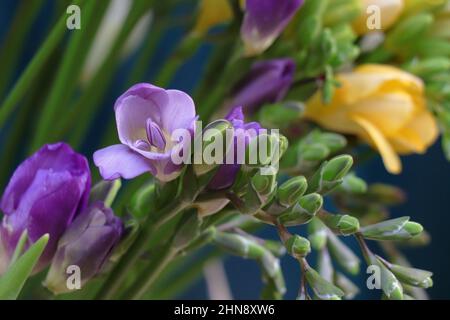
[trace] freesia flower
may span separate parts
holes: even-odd
[[[376,21],[371,21],[374,19],[379,19],[379,26],[382,30],[386,30],[390,27],[397,21],[401,14],[404,8],[404,0],[362,0],[362,11],[360,16],[353,23],[355,31],[359,34],[365,34],[374,31],[380,31],[380,29],[376,30],[371,30],[370,25],[374,23],[376,26]],[[375,8],[376,10],[372,9]]]
[[[105,265],[113,249],[118,243],[123,232],[123,225],[120,219],[114,215],[110,208],[106,208],[102,202],[97,202],[78,215],[61,238],[46,279],[45,284],[51,291],[58,294],[70,291],[67,285],[67,267],[74,265],[80,268],[81,282],[81,286],[100,272]]]
[[[379,151],[388,171],[396,174],[401,172],[401,163],[398,154],[424,153],[429,146],[437,139],[438,129],[435,119],[427,109],[424,94],[424,84],[419,78],[394,67],[368,64],[360,66],[350,73],[341,74],[337,77],[342,86],[336,90],[332,101],[329,105],[323,104],[320,92],[316,93],[307,103],[305,117],[310,119],[329,129],[339,132],[357,135]]]
[[[175,179],[181,172],[182,164],[175,165],[172,160],[172,154],[188,149],[183,147],[191,142],[186,139],[179,141],[172,141],[172,133],[178,129],[187,129],[193,138],[194,134],[196,116],[194,102],[186,93],[176,90],[167,90],[145,83],[135,85],[118,98],[114,106],[120,143],[94,152],[94,163],[99,169],[102,176],[105,180],[113,180],[119,178],[131,179],[144,173],[149,172],[161,181],[169,181]]]
[[[232,99],[230,105],[235,106],[243,106],[246,112],[253,112],[266,103],[272,103],[277,102],[283,99],[291,86],[294,79],[295,69],[295,63],[292,59],[287,58],[283,59],[279,59],[267,60],[255,63],[249,72],[235,87],[232,94]]]
[[[28,237],[25,249],[47,232],[50,236],[49,241],[36,269],[40,270],[47,265],[54,255],[58,241],[75,217],[87,204],[91,181],[88,163],[85,157],[74,152],[67,144],[59,143],[50,145],[46,145],[25,161],[16,169],[1,199],[0,208],[5,213],[0,230],[0,234],[7,257],[11,257],[22,233],[26,229]]]
[[[198,34],[203,34],[207,32],[211,28],[217,25],[229,22],[233,17],[233,13],[228,0],[201,0],[199,7],[199,11],[197,20],[193,31]]]
[[[259,54],[268,49],[284,29],[304,2],[303,0],[247,0],[245,4],[245,14],[243,23],[241,29],[241,37],[245,46],[246,55],[250,56]]]

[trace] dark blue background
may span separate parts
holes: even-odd
[[[432,244],[426,247],[412,250],[406,252],[414,266],[434,271],[434,287],[429,290],[432,298],[450,298],[450,240],[449,235],[450,215],[448,202],[450,198],[450,167],[437,143],[424,156],[410,156],[403,159],[404,169],[402,174],[398,176],[389,175],[385,170],[380,160],[376,159],[361,168],[359,174],[369,182],[386,182],[399,186],[405,190],[408,196],[408,202],[392,211],[395,216],[409,215],[416,221],[420,222],[432,236]],[[234,298],[243,299],[253,299],[258,297],[261,287],[260,273],[254,262],[231,257],[226,262],[226,268]],[[180,70],[171,87],[190,92],[193,87],[209,52],[208,47],[204,48]],[[30,35],[20,59],[22,69],[35,52],[45,36],[49,13],[53,7],[49,5],[41,13],[38,20]],[[180,29],[173,29],[168,33],[159,46],[153,60],[149,63],[148,74],[148,80],[154,74],[163,59],[173,47],[182,33]],[[294,298],[297,290],[299,272],[296,264],[288,257],[282,260],[288,289],[288,298]],[[3,39],[6,30],[7,30],[17,4],[15,0],[0,0],[0,39]],[[109,114],[115,98],[121,94],[122,86],[119,73],[117,79],[109,89],[110,97],[104,101],[104,112]],[[192,287],[183,297],[192,299],[206,298],[205,284],[203,280]],[[367,290],[362,292],[359,298],[377,298],[376,294]],[[364,269],[359,279],[355,279],[361,288],[365,282]],[[275,237],[272,229],[262,231],[262,236]],[[92,145],[87,144],[83,152],[87,155],[92,154]],[[126,70],[130,60],[123,65],[122,70]],[[349,241],[349,245],[356,248],[354,242]],[[91,140],[96,140],[94,135]]]

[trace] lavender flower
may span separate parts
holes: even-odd
[[[291,59],[288,58],[284,59],[275,59],[258,62],[253,65],[249,72],[235,87],[231,104],[233,106],[244,106],[246,112],[254,112],[259,107],[266,103],[272,103],[277,102],[284,98],[293,81],[296,67],[295,62]]]
[[[246,0],[246,11],[243,23],[241,29],[241,34],[246,50],[246,54],[250,56],[259,54],[268,49],[284,29],[301,6],[304,0]]]
[[[230,121],[233,126],[235,134],[234,141],[234,152],[235,160],[233,164],[222,164],[215,175],[210,182],[207,189],[214,190],[218,190],[230,187],[233,183],[239,171],[242,160],[238,161],[238,154],[237,149],[239,140],[244,139],[245,143],[248,144],[249,140],[258,134],[261,127],[257,122],[244,123],[244,115],[241,106],[232,109],[229,114],[224,118],[229,121]]]
[[[5,215],[0,228],[0,234],[7,260],[11,257],[19,239],[25,229],[28,234],[28,240],[26,248],[40,238],[43,234],[49,233],[50,239],[36,269],[38,271],[47,265],[54,255],[58,241],[74,218],[87,204],[91,181],[88,163],[85,157],[74,152],[67,144],[59,143],[50,145],[46,145],[25,161],[16,169],[1,199],[0,207]]]
[[[66,270],[69,266],[74,265],[80,268],[81,282],[81,286],[100,272],[105,265],[113,249],[120,239],[123,232],[123,225],[120,219],[114,215],[112,210],[105,207],[102,202],[96,202],[79,215],[73,222],[59,241],[57,250],[56,252],[46,279],[44,284],[52,291],[58,294],[70,291],[66,284],[68,275]]]
[[[183,92],[175,90],[167,90],[145,83],[135,85],[118,98],[115,104],[116,121],[119,137],[121,144],[115,145],[94,152],[94,163],[99,167],[102,177],[106,180],[111,180],[119,178],[131,179],[148,171],[161,181],[169,181],[174,179],[181,173],[182,164],[175,165],[172,160],[172,154],[187,149],[182,147],[191,143],[186,139],[179,141],[172,141],[171,136],[176,129],[188,129],[192,138],[194,134],[196,116],[194,103],[190,97]]]

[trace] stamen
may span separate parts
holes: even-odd
[[[165,150],[166,146],[166,140],[162,131],[160,127],[154,122],[150,119],[147,119],[146,128],[147,138],[151,146],[153,146],[161,150]]]

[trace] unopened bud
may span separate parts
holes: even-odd
[[[301,197],[299,201],[293,206],[280,215],[279,222],[284,225],[289,226],[304,224],[312,219],[320,208],[322,207],[323,201],[322,197],[319,194],[313,193]]]
[[[299,176],[300,177],[295,177],[289,180],[284,183],[278,188],[277,193],[278,199],[280,204],[289,207],[298,202],[301,196],[306,192],[307,186],[307,181],[305,177]]]
[[[285,245],[290,255],[291,255],[296,258],[299,258],[307,256],[311,251],[311,248],[310,243],[307,239],[302,237],[298,235],[293,235],[286,241]]]

